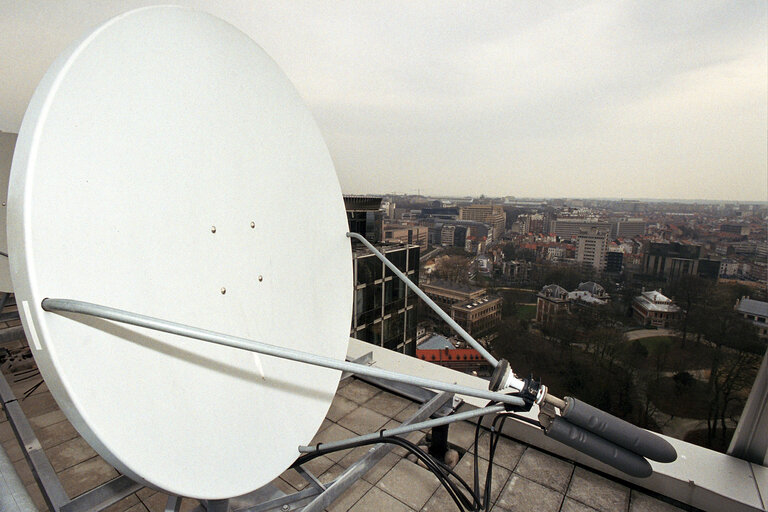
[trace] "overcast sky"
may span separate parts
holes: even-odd
[[[252,2],[160,2],[193,5],[223,17],[252,36],[282,67],[312,110],[327,142],[345,193],[420,193],[434,195],[463,195],[768,200],[768,1],[739,2],[617,2],[414,2]],[[131,7],[159,3],[146,1],[0,0],[0,130],[17,131],[24,108],[37,82],[58,53],[85,30]]]

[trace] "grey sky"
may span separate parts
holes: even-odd
[[[761,0],[748,2],[409,2],[181,2],[217,14],[250,34],[285,70],[315,115],[331,151],[345,193],[393,192],[462,195],[472,194],[565,197],[648,197],[694,199],[768,200],[768,3]],[[28,97],[54,56],[86,29],[130,7],[157,3],[144,1],[0,0],[0,130],[16,131]]]

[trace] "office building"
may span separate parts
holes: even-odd
[[[686,244],[675,242],[669,243],[655,242],[651,242],[645,252],[641,272],[647,275],[666,278],[675,278],[685,275],[697,275],[698,271],[698,262],[700,255],[701,247],[697,245]]]
[[[498,325],[501,320],[502,298],[497,296],[484,296],[479,298],[466,301],[451,306],[451,317],[463,328],[471,335],[477,337],[487,333]]]
[[[353,249],[353,264],[355,284],[355,296],[353,304],[353,315],[350,336],[372,344],[410,355],[415,355],[416,327],[417,320],[416,304],[419,298],[374,255],[360,244],[354,244]],[[380,251],[414,282],[418,284],[420,246],[405,244],[377,246]]]
[[[493,239],[498,239],[504,234],[506,226],[506,214],[502,206],[489,204],[487,205],[473,205],[463,206],[459,208],[459,219],[480,222],[486,224],[491,227]]]
[[[343,197],[348,219],[350,231],[363,235],[369,242],[374,243],[381,241],[382,237],[383,213],[381,209],[382,198],[371,196],[345,196]]]
[[[609,273],[613,273],[617,274],[622,272],[623,266],[624,253],[617,251],[608,251],[605,255],[605,272]]]
[[[451,307],[455,304],[478,299],[486,295],[486,289],[443,280],[435,280],[428,283],[422,283],[420,287],[422,291],[448,314],[451,315]]]
[[[603,271],[605,268],[605,257],[607,252],[608,242],[608,235],[607,231],[601,231],[593,228],[588,231],[582,230],[576,237],[577,243],[576,260],[584,266],[593,268],[598,271]]]
[[[611,226],[609,223],[600,221],[594,218],[559,218],[553,222],[553,226],[551,230],[558,238],[566,240],[575,240],[578,235],[584,230],[599,230],[607,233],[610,232]]]
[[[631,238],[640,237],[645,234],[646,224],[643,219],[635,218],[626,218],[624,219],[614,220],[611,224],[611,230],[610,235],[612,239],[623,238]]]
[[[359,242],[353,239],[353,270],[355,286],[350,336],[380,346],[410,355],[415,355],[416,325],[416,297],[399,278],[386,268],[385,264]],[[418,284],[420,246],[413,244],[379,244],[382,237],[382,213],[380,209],[381,198],[366,196],[344,196],[350,231],[363,235],[369,241],[414,282]]]
[[[426,251],[428,243],[428,234],[429,228],[426,226],[414,225],[416,226],[406,225],[399,225],[394,224],[390,225],[385,225],[383,229],[383,241],[386,243],[397,243],[414,244],[419,245],[422,251]]]

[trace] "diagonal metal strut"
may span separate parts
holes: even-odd
[[[199,340],[313,365],[410,384],[423,387],[470,396],[517,406],[524,406],[524,401],[519,397],[413,376],[344,361],[225,334],[105,306],[71,299],[57,299],[45,298],[41,304],[42,310],[59,313],[67,312],[86,315],[137,326]]]
[[[464,329],[447,314],[414,283],[367,240],[361,235],[357,233],[349,232],[345,236],[360,241],[398,277],[442,319],[470,345],[476,350],[495,368],[499,363],[498,360],[492,355]]]

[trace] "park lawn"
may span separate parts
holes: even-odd
[[[659,410],[665,413],[676,417],[700,419],[706,419],[710,395],[706,382],[695,380],[688,386],[678,386],[672,378],[664,377],[659,380],[658,386],[651,382],[648,387],[649,397]]]
[[[521,320],[533,320],[536,316],[536,305],[518,305],[515,312],[515,317]]]
[[[644,345],[648,351],[650,355],[656,354],[660,348],[671,348],[672,344],[678,339],[670,336],[656,336],[654,337],[643,338],[639,339],[640,343]]]
[[[638,342],[648,350],[648,356],[643,360],[636,360],[632,363],[637,367],[649,370],[657,368],[657,357],[661,359],[661,371],[672,371],[677,372],[685,370],[695,370],[709,368],[711,364],[713,349],[689,338],[683,347],[681,338],[673,336],[655,336],[647,338],[642,338],[633,342],[629,342],[624,346]]]
[[[501,295],[505,303],[528,304],[536,303],[537,299],[535,291],[517,290],[500,290],[496,293]]]

